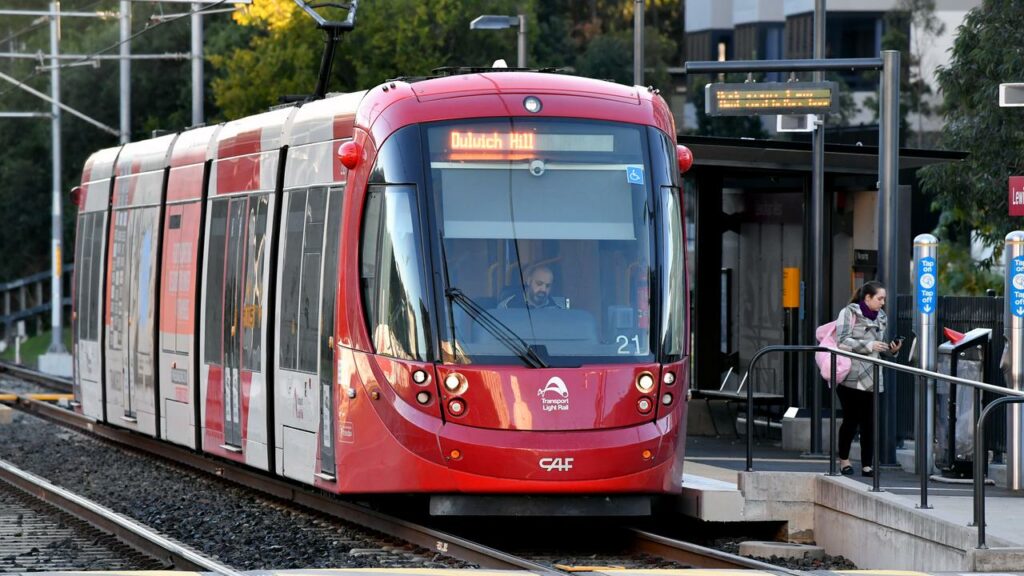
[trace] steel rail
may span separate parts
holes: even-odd
[[[633,548],[637,550],[698,568],[759,570],[779,574],[786,574],[792,576],[800,576],[806,573],[788,569],[751,558],[735,555],[730,553],[659,535],[635,528],[629,528],[634,536]]]
[[[224,576],[244,576],[242,573],[207,557],[179,543],[173,541],[157,533],[148,527],[81,496],[73,493],[29,472],[24,471],[5,461],[0,459],[0,479],[15,487],[76,517],[103,531],[110,533],[144,554],[166,561],[179,570],[196,570],[212,572]]]
[[[68,393],[72,392],[73,386],[71,381],[66,379],[47,374],[12,363],[0,361],[0,372],[8,372],[19,378],[32,381],[50,389]]]
[[[217,476],[265,494],[402,540],[441,554],[490,569],[527,570],[543,576],[564,576],[565,572],[457,536],[410,522],[297,485],[285,480],[268,476],[265,472],[245,468],[149,437],[109,426],[85,416],[47,403],[20,396],[13,406],[67,427],[87,432],[125,447],[161,457],[200,471]]]

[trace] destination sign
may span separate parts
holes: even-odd
[[[610,134],[563,134],[541,133],[529,131],[516,132],[494,131],[453,130],[448,133],[447,144],[449,160],[474,160],[501,159],[510,160],[534,158],[537,152],[614,152],[614,136]]]
[[[705,86],[705,113],[711,116],[818,114],[836,112],[838,108],[838,84],[834,82],[780,82],[752,83],[710,83]]]

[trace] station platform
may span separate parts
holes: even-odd
[[[746,438],[689,436],[687,444],[682,511],[689,516],[712,522],[785,521],[784,532],[791,542],[814,542],[830,555],[843,555],[862,569],[903,570],[923,570],[931,572],[1024,572],[1024,495],[998,486],[986,486],[986,549],[977,549],[977,530],[973,525],[973,485],[940,483],[933,480],[928,483],[928,509],[920,509],[920,478],[897,467],[882,467],[879,492],[872,492],[872,478],[860,476],[856,451],[852,454],[857,472],[855,476],[828,476],[828,457],[805,457],[798,452],[782,450],[776,442],[761,440],[754,444],[754,472],[746,472]]]

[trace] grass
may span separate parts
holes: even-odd
[[[24,366],[37,366],[38,357],[46,352],[50,345],[51,339],[51,331],[45,331],[29,338],[21,344],[21,361]],[[15,355],[15,348],[12,342],[4,352],[0,353],[0,360],[13,362]],[[65,347],[70,353],[71,347],[71,333],[70,329],[64,329],[63,334]]]

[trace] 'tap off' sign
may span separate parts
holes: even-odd
[[[1009,192],[1008,203],[1010,216],[1024,216],[1024,176],[1011,176],[1009,179]]]
[[[919,312],[927,315],[934,314],[936,309],[936,286],[937,282],[936,273],[936,262],[934,257],[925,257],[918,260],[917,273],[917,307]]]
[[[1009,272],[1011,276],[1010,295],[1008,295],[1011,299],[1011,311],[1014,316],[1019,317],[1024,317],[1024,256],[1017,256],[1012,259]]]

